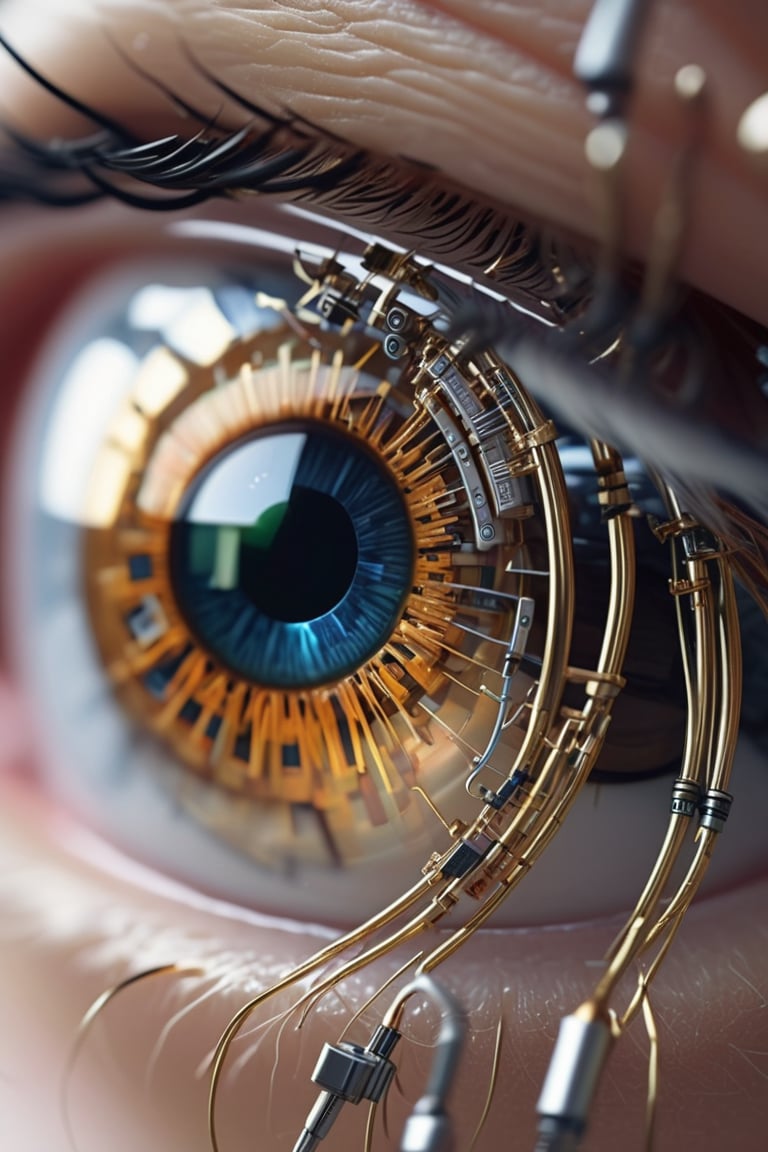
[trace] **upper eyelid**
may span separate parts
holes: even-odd
[[[356,224],[381,236],[499,290],[500,294],[546,322],[562,326],[572,314],[582,312],[590,293],[591,262],[562,239],[516,217],[502,207],[405,158],[377,155],[288,112],[281,116],[265,111],[197,64],[203,79],[252,118],[244,127],[223,127],[199,113],[199,123],[179,122],[185,130],[141,145],[116,128],[67,142],[36,142],[17,134],[13,140],[14,158],[27,160],[27,168],[13,178],[32,196],[54,203],[58,188],[78,190],[89,199],[107,194],[147,209],[188,207],[216,196],[239,198],[256,192],[308,205],[348,226]],[[140,81],[156,87],[168,102],[180,98],[166,85],[139,69]],[[0,199],[9,195],[9,186],[0,166]],[[184,103],[187,118],[197,111]],[[57,86],[45,78],[50,91]]]
[[[590,122],[569,66],[585,12],[569,12],[554,26],[536,4],[526,13],[487,12],[484,20],[465,2],[444,5],[440,11],[418,0],[404,6],[328,4],[317,20],[292,3],[184,4],[155,3],[136,16],[131,5],[106,6],[102,19],[76,22],[53,0],[41,0],[69,36],[37,35],[21,16],[25,5],[14,5],[5,25],[22,51],[77,93],[146,134],[168,126],[168,106],[144,79],[129,71],[109,46],[108,28],[134,60],[155,71],[206,112],[216,111],[222,98],[189,69],[178,46],[181,36],[227,80],[271,109],[285,104],[381,155],[411,154],[429,160],[458,183],[520,210],[525,218],[552,222],[569,237],[596,237],[601,233],[600,214],[581,148]],[[763,316],[765,304],[754,290],[765,264],[759,180],[752,180],[745,164],[732,166],[730,127],[765,79],[754,59],[754,34],[718,13],[669,13],[663,5],[651,18],[648,52],[640,67],[636,113],[632,116],[633,165],[625,248],[643,261],[650,227],[671,154],[680,139],[678,118],[672,114],[670,68],[697,58],[713,78],[713,104],[701,171],[697,176],[690,242],[681,265],[681,278],[750,315]],[[65,123],[67,117],[19,80],[19,68],[6,68],[5,105],[17,98],[26,124]]]
[[[217,196],[240,198],[256,192],[308,205],[347,226],[356,224],[381,236],[492,287],[539,318],[561,327],[574,313],[579,314],[590,296],[591,261],[560,237],[516,217],[502,207],[405,158],[374,154],[288,111],[281,116],[265,111],[211,74],[187,52],[205,82],[252,118],[244,127],[221,127],[140,67],[136,70],[142,83],[156,87],[167,101],[182,101],[184,131],[139,145],[117,128],[68,142],[36,142],[17,134],[13,141],[15,159],[26,158],[27,168],[13,178],[32,196],[54,203],[58,187],[71,187],[73,177],[85,198],[109,195],[147,209],[187,207]],[[0,199],[10,193],[0,166]],[[50,91],[57,87],[45,78]]]
[[[206,81],[250,117],[246,126],[221,127],[215,118],[206,118],[169,87],[140,68],[137,74],[193,120],[195,131],[182,119],[183,131],[144,143],[40,74],[0,37],[0,43],[30,76],[79,112],[87,114],[102,131],[66,141],[39,141],[7,128],[12,147],[0,156],[0,200],[29,198],[51,204],[69,204],[109,195],[134,207],[158,210],[188,207],[217,196],[235,197],[256,193],[308,204],[335,219],[378,231],[388,239],[496,287],[502,294],[548,322],[559,323],[582,300],[591,262],[554,234],[516,216],[506,208],[463,187],[433,169],[408,158],[374,154],[289,111],[281,116],[265,111],[193,61]]]

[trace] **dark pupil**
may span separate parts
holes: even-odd
[[[413,543],[410,519],[399,485],[389,469],[360,440],[317,420],[276,426],[228,448],[194,481],[171,528],[170,575],[177,604],[192,632],[206,649],[229,669],[257,684],[284,688],[303,688],[330,683],[357,669],[387,642],[412,585]]]
[[[284,622],[310,621],[331,611],[343,598],[352,583],[357,565],[358,549],[354,527],[347,512],[338,501],[326,493],[294,485],[288,502],[274,505],[264,513],[255,527],[240,531],[239,587],[263,614]]]

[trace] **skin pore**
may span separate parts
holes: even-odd
[[[415,157],[484,196],[588,239],[597,229],[581,145],[590,120],[569,69],[588,3],[408,2],[367,3],[231,2],[46,3],[6,2],[0,6],[1,30],[30,60],[83,100],[152,137],[162,132],[168,104],[118,57],[104,32],[213,115],[216,101],[177,48],[179,29],[206,66],[257,103],[290,110],[341,136],[385,155]],[[58,1109],[58,1083],[79,1019],[89,1003],[116,979],[170,959],[211,965],[204,980],[157,977],[109,1008],[72,1076],[71,1108],[80,1147],[205,1152],[205,1077],[195,1078],[220,1031],[243,1000],[328,939],[327,930],[273,920],[199,896],[112,855],[53,808],[35,784],[28,732],[45,719],[28,714],[9,673],[0,685],[0,766],[3,770],[0,966],[5,1023],[0,1033],[0,1112],[8,1145],[20,1152],[63,1152],[67,1145]],[[674,69],[694,59],[712,80],[712,123],[699,162],[683,274],[692,284],[767,322],[765,176],[735,144],[740,113],[767,87],[764,54],[768,17],[759,1],[728,6],[707,2],[656,4],[639,63],[640,83],[630,165],[628,249],[642,255],[663,175],[683,126],[668,94]],[[765,880],[756,876],[733,890],[703,899],[690,914],[653,991],[663,1050],[657,1152],[695,1141],[702,1152],[729,1144],[748,1151],[762,1147],[768,1053]],[[478,1147],[533,1145],[533,1108],[560,1017],[581,1001],[613,932],[609,922],[485,933],[453,962],[451,979],[468,1003],[473,1029],[455,1098],[461,1148],[466,1148],[484,1100],[497,1020],[504,1019],[503,1063],[496,1104]],[[310,1016],[301,1033],[284,1032],[274,1081],[275,1039],[255,1034],[236,1051],[251,1057],[222,1091],[221,1148],[289,1150],[313,1096],[308,1079],[320,1046],[394,969],[393,960],[352,981]],[[4,355],[3,436],[42,335],[89,262],[87,245],[66,240],[66,218],[51,249],[37,214],[32,225],[0,218],[0,344]],[[610,1060],[585,1148],[600,1152],[641,1140],[647,1041],[636,1027]],[[44,138],[78,125],[4,57],[0,61],[0,91],[15,123]],[[418,1096],[427,1071],[433,1017],[417,1018],[401,1076],[409,1100]],[[328,1147],[354,1151],[361,1146],[357,1118],[345,1119]],[[395,1147],[407,1106],[397,1095],[391,1111],[391,1144],[380,1135],[375,1147]],[[164,1024],[209,992],[177,1025],[152,1059]],[[241,219],[258,219],[258,206],[245,202]]]

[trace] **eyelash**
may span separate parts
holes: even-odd
[[[27,199],[55,206],[76,206],[108,197],[140,209],[159,212],[191,208],[214,198],[260,194],[310,205],[344,222],[374,229],[383,227],[403,246],[413,246],[430,259],[447,261],[454,269],[497,286],[500,291],[550,323],[561,323],[583,298],[591,263],[563,240],[510,216],[497,206],[481,202],[414,161],[379,157],[296,117],[270,114],[212,75],[190,56],[195,67],[217,92],[250,117],[245,127],[222,129],[145,72],[137,70],[146,81],[157,86],[181,114],[198,122],[199,132],[141,142],[119,124],[73,97],[41,74],[0,35],[0,45],[27,74],[65,105],[94,122],[99,134],[69,141],[42,143],[4,126],[16,149],[0,179],[0,200]],[[141,188],[152,187],[160,195],[146,195]]]

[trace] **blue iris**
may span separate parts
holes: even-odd
[[[362,441],[321,421],[296,421],[274,426],[228,448],[205,469],[186,494],[171,533],[171,580],[178,606],[193,634],[225,667],[253,683],[277,688],[298,689],[333,683],[358,668],[384,644],[400,616],[411,585],[414,559],[413,531],[405,502],[395,476]]]

